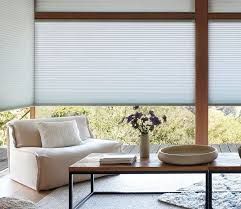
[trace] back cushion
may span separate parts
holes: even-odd
[[[41,122],[61,121],[65,121],[76,120],[77,125],[79,130],[79,134],[82,140],[93,136],[92,135],[90,131],[89,132],[88,122],[85,116],[74,116],[70,117],[51,118],[45,119],[39,119],[19,120],[10,122],[9,125],[13,127],[14,132],[15,144],[16,147],[42,147],[40,133],[39,135],[38,127],[38,123]]]

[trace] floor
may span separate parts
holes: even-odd
[[[21,198],[30,200],[34,202],[38,202],[39,201],[44,197],[52,192],[53,191],[47,191],[41,192],[39,193],[20,184],[11,180],[9,177],[8,172],[7,170],[0,172],[0,197],[5,196],[9,196]],[[222,144],[220,145],[211,145],[215,147],[216,147],[219,152],[236,152],[238,147],[241,145],[237,144]],[[138,153],[139,151],[139,147],[135,145],[124,145],[123,148],[123,152],[130,153]],[[157,153],[160,148],[164,147],[169,145],[155,145],[153,144],[149,146],[152,153]],[[177,178],[173,178],[172,181],[173,185],[176,181],[177,184],[181,180]],[[0,168],[2,168],[4,164],[6,164],[7,163],[3,160],[1,161],[0,162]],[[191,180],[189,177],[189,184]]]
[[[6,169],[8,166],[7,152],[7,148],[1,147],[0,148],[0,172]]]

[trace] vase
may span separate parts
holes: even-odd
[[[149,135],[147,134],[141,134],[140,137],[140,158],[149,158]]]

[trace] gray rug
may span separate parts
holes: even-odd
[[[19,199],[10,197],[4,197],[0,198],[0,209],[37,209],[37,208],[34,203],[33,203],[29,201]]]
[[[237,174],[231,174],[227,175],[220,174],[214,175],[213,180],[213,209],[241,209],[241,176]],[[205,186],[205,182],[201,181],[188,187],[179,189],[178,191],[182,191],[183,193],[174,194],[168,193],[159,196],[159,200],[166,203],[179,206],[190,209],[202,209],[206,207],[204,207],[205,201],[205,195],[204,190]]]
[[[199,177],[192,175],[184,175],[179,178],[175,177],[171,179],[161,175],[145,175],[145,177],[140,177],[140,175],[131,175],[127,176],[123,175],[107,177],[96,180],[96,190],[115,191],[161,191],[162,188],[168,188],[172,191],[179,190],[183,192],[180,194],[172,194],[168,193],[161,195],[98,195],[91,198],[86,202],[83,208],[86,209],[146,209],[150,208],[155,209],[178,209],[182,208],[199,209],[204,209],[204,188],[203,176]],[[241,178],[237,175],[215,175],[213,180],[214,188],[214,209],[241,209],[241,204],[240,202],[241,198]],[[68,209],[68,187],[61,187],[44,198],[37,204],[39,209]],[[76,184],[74,188],[74,201],[76,201],[80,198],[85,196],[89,191],[89,182],[83,182],[85,183]],[[181,189],[175,187],[175,185],[181,185]],[[199,183],[192,184],[197,181]]]

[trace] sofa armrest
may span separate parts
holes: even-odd
[[[7,136],[7,144],[8,150],[7,148],[8,152],[8,166],[10,172],[10,156],[11,150],[16,148],[15,145],[14,131],[12,126],[10,125],[8,125],[7,134],[8,138]]]
[[[24,150],[20,148],[16,148],[15,138],[14,131],[13,127],[10,124],[8,127],[8,166],[9,168],[10,178],[27,186],[35,190],[37,190],[38,180],[38,171],[37,156],[33,153],[25,151]]]
[[[9,163],[10,167],[10,178],[31,188],[35,190],[37,190],[38,180],[38,174],[39,176],[38,169],[37,156],[33,153],[22,150],[22,148],[11,148],[10,153],[10,158]]]

